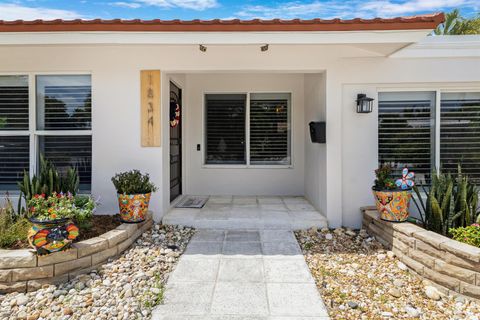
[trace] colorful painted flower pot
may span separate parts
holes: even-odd
[[[70,219],[42,220],[38,220],[34,218],[31,218],[32,226],[28,233],[28,240],[31,247],[35,248],[38,254],[42,255],[65,250],[69,248],[74,240],[78,237],[79,233],[78,227],[74,225]]]
[[[133,194],[129,195],[125,194],[117,194],[118,198],[120,213],[120,217],[123,222],[130,223],[136,223],[143,222],[147,213],[150,201],[151,193],[145,194]]]
[[[406,221],[409,215],[408,209],[411,197],[411,190],[372,190],[376,201],[376,206],[382,220],[393,222],[401,222]]]

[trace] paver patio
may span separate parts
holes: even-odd
[[[195,234],[169,280],[166,288],[164,304],[157,307],[152,314],[152,319],[161,320],[193,319],[218,320],[239,319],[250,320],[301,320],[330,319],[292,231],[288,230],[220,230],[202,229]]]

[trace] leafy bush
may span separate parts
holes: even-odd
[[[471,182],[467,176],[463,174],[459,165],[457,179],[453,178],[450,174],[436,173],[432,173],[432,179],[430,188],[423,186],[423,192],[427,197],[426,202],[423,201],[422,194],[417,186],[413,187],[416,195],[413,199],[420,213],[422,222],[425,228],[444,235],[449,235],[449,231],[453,228],[464,227],[468,226],[476,222],[480,222],[480,215],[478,211],[478,188]]]
[[[465,227],[453,228],[449,230],[450,233],[455,240],[469,244],[473,246],[480,247],[480,224],[472,224],[472,225]]]
[[[74,218],[77,225],[82,229],[87,229],[91,228],[91,222],[96,205],[95,200],[91,196],[83,195],[77,195],[74,200],[75,210],[75,214]]]
[[[118,194],[144,194],[157,191],[156,187],[150,180],[149,174],[143,174],[138,170],[131,170],[131,171],[120,173],[118,173],[111,179],[116,189]]]
[[[376,178],[374,182],[374,189],[378,191],[383,190],[392,190],[397,189],[397,188],[394,181],[391,177],[392,172],[392,168],[391,166],[387,164],[383,164],[377,169],[375,171]]]
[[[20,241],[26,241],[29,228],[30,228],[30,224],[28,220],[22,217],[16,215],[11,202],[7,196],[4,203],[0,208],[0,248],[8,248]]]

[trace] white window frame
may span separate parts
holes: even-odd
[[[29,130],[0,130],[0,136],[29,136],[29,174],[31,179],[37,172],[39,157],[39,137],[44,136],[93,136],[93,113],[92,116],[92,128],[89,130],[37,130],[37,107],[36,98],[37,94],[36,81],[36,76],[44,76],[55,75],[59,76],[82,75],[91,75],[91,72],[17,72],[13,73],[0,73],[0,76],[28,76],[29,106]],[[18,194],[20,190],[8,190],[10,194]],[[93,85],[92,87],[92,94],[93,92]]]
[[[398,87],[394,86],[390,87],[377,87],[376,100],[378,102],[380,93],[395,92],[433,92],[435,93],[434,120],[434,140],[432,145],[434,149],[434,161],[435,167],[431,169],[439,173],[440,167],[440,150],[441,128],[440,124],[441,118],[441,97],[443,93],[457,93],[480,92],[480,86],[474,86],[466,85],[468,86],[454,85],[450,86],[446,85],[442,86],[434,85],[436,86],[412,87]],[[378,116],[377,118],[377,135],[378,133]]]
[[[202,128],[201,132],[203,144],[203,150],[201,158],[202,164],[202,168],[223,169],[294,169],[294,145],[293,141],[294,131],[294,116],[293,107],[294,95],[292,91],[285,90],[283,91],[274,90],[270,91],[206,91],[202,92]],[[276,165],[272,164],[263,165],[259,164],[254,165],[250,164],[250,94],[290,94],[290,108],[289,112],[290,130],[289,136],[290,142],[290,164],[287,165],[281,164]],[[206,105],[205,97],[209,94],[245,94],[246,96],[245,128],[246,142],[246,164],[206,164],[206,150],[205,146],[206,136]]]

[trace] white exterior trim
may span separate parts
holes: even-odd
[[[322,31],[256,32],[4,32],[0,33],[0,45],[41,45],[64,44],[191,44],[213,44],[217,45],[232,44],[313,44],[372,43],[414,43],[426,36],[430,30],[389,30],[367,31]]]

